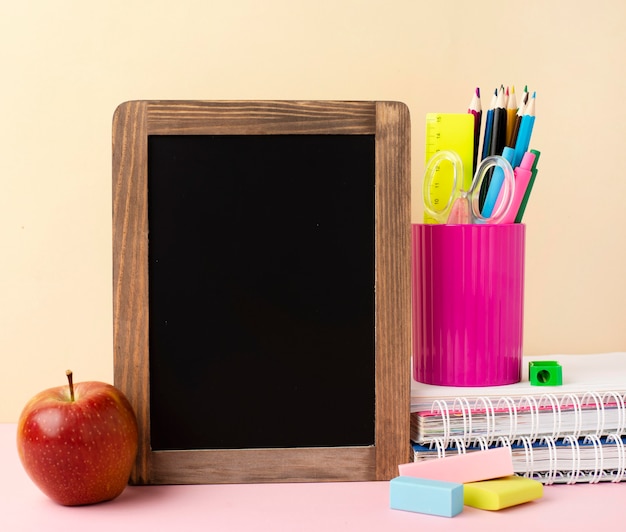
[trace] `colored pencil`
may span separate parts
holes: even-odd
[[[521,121],[515,145],[515,154],[513,162],[513,168],[517,167],[520,163],[525,152],[528,150],[535,120],[535,109],[536,93],[534,93],[525,107],[524,114]]]
[[[527,105],[529,96],[528,92],[525,92],[518,109],[516,115],[511,136],[511,138],[507,144],[507,146],[514,148],[516,143],[517,138],[519,131],[519,129],[526,105]]]
[[[493,122],[493,116],[497,100],[497,88],[496,88],[493,95],[488,109],[486,115],[485,128],[482,149],[482,160],[489,156],[491,139]]]
[[[506,110],[507,108],[507,116],[506,139],[506,145],[509,146],[511,141],[516,118],[517,108],[517,103],[515,91],[515,87],[513,85],[508,96]]]
[[[474,138],[473,161],[473,167],[470,173],[472,176],[477,167],[478,153],[479,148],[482,117],[482,110],[479,87],[476,87],[474,94],[468,108],[468,112],[474,116]]]
[[[505,100],[505,93],[504,86],[501,87],[497,94],[496,106],[494,110],[490,148],[489,155],[501,155],[506,143],[506,130],[507,114]]]
[[[500,90],[496,90],[496,105],[493,114],[490,145],[488,155],[501,155],[505,146],[506,134],[506,119],[505,96],[505,91],[502,85]],[[482,213],[489,189],[493,172],[489,171],[485,176],[481,188],[479,198],[479,206]]]

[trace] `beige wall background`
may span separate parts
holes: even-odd
[[[64,370],[73,368],[76,380],[112,380],[111,149],[111,118],[116,105],[130,99],[300,99],[401,100],[409,106],[412,117],[413,221],[421,220],[421,182],[424,152],[424,117],[427,112],[465,112],[475,86],[481,87],[485,108],[493,89],[501,84],[537,91],[537,117],[531,146],[542,151],[540,171],[526,215],[527,231],[525,353],[536,354],[626,351],[626,234],[625,203],[626,87],[626,4],[621,0],[598,0],[586,8],[567,0],[527,0],[523,2],[439,0],[318,0],[138,1],[26,0],[2,3],[0,10],[0,271],[0,421],[14,422],[26,401],[39,390],[65,383]]]

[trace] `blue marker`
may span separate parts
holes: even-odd
[[[504,179],[504,172],[502,168],[497,165],[493,170],[493,174],[489,186],[481,213],[483,217],[487,218],[491,217],[501,190]],[[506,159],[514,169],[516,167],[513,163],[515,151],[509,147],[505,147],[502,153],[502,157]]]

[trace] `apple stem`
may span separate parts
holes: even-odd
[[[70,399],[73,403],[75,399],[74,393],[73,378],[73,374],[71,370],[66,370],[66,375],[68,379],[70,394]]]

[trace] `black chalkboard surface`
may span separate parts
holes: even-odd
[[[175,392],[150,396],[152,449],[300,447],[374,444],[374,137],[361,135],[151,136],[148,140],[148,179],[150,320],[150,387]]]
[[[390,479],[398,463],[408,459],[409,320],[408,253],[408,113],[402,104],[326,102],[129,102],[119,107],[114,118],[114,318],[115,384],[127,394],[137,413],[142,439],[133,483],[171,483]]]

